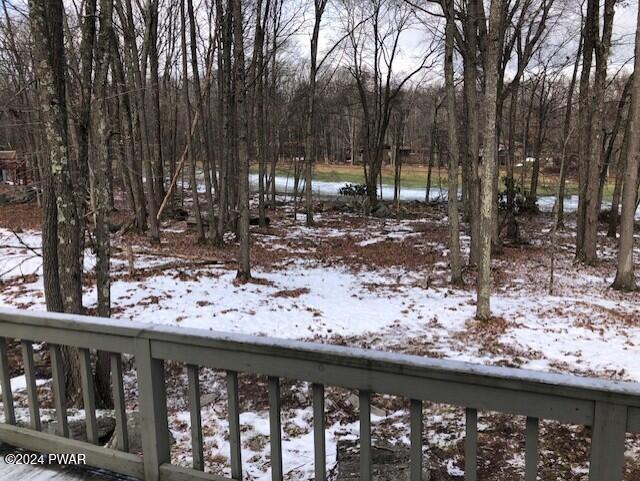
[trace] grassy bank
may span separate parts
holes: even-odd
[[[314,166],[314,180],[329,182],[346,183],[364,183],[364,177],[362,165],[330,164],[319,163]],[[427,174],[427,166],[422,166],[411,165],[402,167],[401,184],[403,188],[425,189]],[[538,191],[539,196],[555,195],[559,179],[557,174],[540,173]],[[447,181],[447,169],[432,168],[431,187],[446,187]],[[293,165],[288,163],[280,163],[277,168],[277,176],[293,177]],[[394,185],[394,171],[392,167],[387,166],[382,169],[383,184]],[[566,190],[568,195],[576,195],[578,191],[577,179],[571,178],[567,180]],[[605,187],[604,200],[611,201],[614,185],[612,181],[608,181]],[[525,186],[528,191],[531,172],[529,168],[525,174]],[[515,174],[517,184],[520,184],[522,172],[517,168]],[[501,179],[507,174],[502,169],[500,174],[501,182],[501,189],[505,189]],[[252,166],[251,173],[257,173],[257,166]]]

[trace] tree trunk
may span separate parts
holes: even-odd
[[[115,98],[110,98],[108,102],[109,106],[110,117],[114,120],[115,128],[112,134],[115,139],[112,144],[113,159],[117,166],[119,173],[118,177],[126,194],[127,206],[131,212],[136,213],[138,209],[136,203],[133,191],[132,179],[130,176],[130,164],[126,154],[127,152],[125,138],[123,133],[126,129],[122,121],[119,99]],[[110,203],[112,207],[115,205],[113,197],[113,186],[109,189],[110,195]],[[113,91],[118,92],[114,79]]]
[[[45,167],[51,178],[52,193],[47,193],[43,230],[47,230],[48,236],[47,243],[42,247],[48,249],[53,246],[53,240],[49,236],[51,234],[53,207],[50,203],[54,201],[56,219],[58,274],[62,306],[57,306],[57,294],[51,295],[52,305],[70,313],[82,313],[82,267],[80,263],[80,239],[79,224],[73,191],[69,162],[68,128],[65,85],[66,60],[64,48],[63,27],[64,8],[61,0],[46,1],[42,0],[29,0],[29,10],[34,46],[34,61],[36,78],[39,84],[40,102],[49,153]],[[81,401],[79,370],[79,362],[76,349],[63,347],[62,351],[65,368],[65,382],[66,400],[78,406]]]
[[[147,4],[146,13],[146,32],[148,41],[145,50],[149,58],[150,72],[151,101],[153,118],[152,129],[152,133],[155,150],[152,163],[154,191],[156,199],[156,205],[160,205],[165,195],[164,187],[161,114],[160,103],[159,78],[158,42],[158,21],[159,9],[158,0],[149,0]]]
[[[445,14],[447,18],[445,48],[445,76],[447,111],[448,147],[448,197],[449,239],[449,261],[451,272],[451,284],[460,285],[464,282],[462,276],[459,231],[458,196],[458,167],[459,161],[455,97],[454,73],[453,66],[454,38],[455,19],[453,0],[447,0],[447,10]]]
[[[629,118],[627,120],[621,148],[617,164],[616,171],[615,185],[612,197],[612,202],[607,234],[608,237],[616,238],[617,234],[619,219],[619,213],[622,190],[628,155],[628,149],[630,133],[629,128]]]
[[[547,93],[545,90],[546,80],[546,70],[542,74],[540,96],[538,106],[537,125],[535,143],[534,160],[529,195],[529,205],[533,208],[536,206],[540,167],[540,158],[542,154],[542,150],[544,139],[546,116],[546,110],[547,106],[545,101]]]
[[[587,173],[589,166],[590,139],[592,132],[592,103],[590,103],[590,79],[595,41],[598,30],[597,16],[598,12],[594,12],[594,8],[599,9],[598,0],[588,0],[586,16],[583,31],[583,43],[582,62],[579,89],[578,117],[579,145],[578,167],[579,197],[577,212],[576,258],[581,260],[584,256],[584,236],[585,226]]]
[[[122,9],[122,5],[120,1],[116,3],[119,18],[123,28],[126,51],[128,83],[137,87],[135,101],[132,106],[133,127],[135,131],[135,137],[141,147],[142,169],[147,189],[146,193],[149,233],[152,243],[160,243],[160,236],[159,223],[157,218],[158,206],[154,183],[154,177],[151,158],[153,154],[150,147],[147,129],[147,110],[145,104],[146,81],[139,63],[141,56],[144,60],[144,55],[140,55],[136,39],[133,9],[130,0],[125,0],[126,12]],[[148,33],[146,33],[143,48],[146,52],[149,42]]]
[[[468,215],[471,231],[470,235],[471,239],[469,261],[469,265],[474,266],[478,264],[480,247],[480,233],[479,229],[480,219],[480,191],[478,171],[479,151],[479,118],[477,100],[477,73],[476,69],[477,55],[477,28],[475,10],[472,5],[463,24],[466,40],[466,48],[462,49],[463,55],[463,72],[464,76],[466,132],[468,137],[466,161],[468,178],[467,182],[468,188]]]
[[[113,0],[100,0],[100,29],[96,51],[96,69],[94,93],[92,103],[96,108],[95,117],[97,148],[97,155],[92,169],[93,181],[95,192],[96,250],[97,310],[99,317],[110,317],[110,279],[109,272],[110,254],[109,221],[108,217],[111,211],[108,180],[108,165],[111,161],[108,146],[110,139],[110,131],[107,125],[109,115],[107,105],[107,76],[109,68],[109,40],[111,33],[111,25],[113,5]]]
[[[613,155],[614,148],[617,140],[622,123],[625,111],[629,102],[630,95],[633,79],[633,75],[628,77],[618,103],[615,120],[611,132],[607,141],[604,156],[604,160],[600,175],[599,189],[598,193],[599,205],[602,205],[602,200]],[[620,191],[619,187],[617,199],[614,191],[609,220],[610,218],[609,227],[611,227],[611,219],[616,224],[617,222]],[[616,178],[616,184],[619,184],[618,179],[623,174],[619,174],[620,170],[618,167]],[[616,229],[614,226],[614,238]],[[616,210],[614,215],[614,205]],[[610,235],[608,230],[607,236]],[[625,128],[625,136],[626,134],[626,126]]]
[[[515,153],[515,132],[517,117],[517,112],[518,86],[514,85],[511,91],[511,97],[509,109],[508,147],[508,153],[506,169],[506,203],[507,217],[515,221],[515,217],[513,216],[515,204],[515,182],[514,175]]]
[[[591,24],[596,33],[594,49],[596,56],[596,68],[593,88],[591,97],[589,101],[593,107],[591,118],[591,129],[587,132],[582,130],[581,135],[588,135],[587,144],[587,152],[585,169],[586,175],[582,176],[583,209],[578,213],[581,220],[582,243],[578,258],[587,264],[594,264],[597,260],[597,248],[598,218],[600,205],[599,200],[599,182],[603,159],[601,154],[602,138],[602,126],[604,118],[606,79],[615,0],[605,0],[603,28],[602,36],[598,39],[599,19],[599,2],[595,0],[589,0],[594,2]],[[587,46],[585,36],[585,51]]]
[[[101,317],[110,317],[111,312],[110,297],[110,237],[109,218],[112,208],[109,184],[110,175],[109,168],[111,161],[109,145],[111,134],[108,124],[109,120],[107,86],[110,57],[110,40],[112,33],[113,0],[100,0],[100,27],[96,49],[96,71],[92,102],[95,107],[95,119],[97,147],[97,155],[92,169],[95,205],[96,282],[97,298],[97,314]],[[99,351],[96,362],[96,377],[95,388],[97,396],[96,402],[98,406],[107,407],[113,405],[110,386],[110,361],[108,353]]]
[[[638,19],[636,27],[634,73],[631,97],[632,96],[628,122],[629,136],[627,151],[627,157],[622,196],[622,210],[620,218],[620,235],[616,277],[613,284],[614,289],[628,291],[636,289],[633,258],[634,230],[638,176],[638,169],[640,165],[640,26],[640,7],[638,7]]]
[[[502,47],[501,36],[501,20],[502,2],[498,0],[491,0],[489,26],[484,54],[484,64],[485,86],[484,96],[485,110],[481,172],[480,225],[479,259],[476,318],[480,320],[487,320],[491,317],[490,304],[491,282],[491,251],[493,224],[494,180],[496,173],[497,153],[496,134],[497,94],[498,58]]]
[[[273,1],[273,29],[271,37],[271,65],[270,96],[271,105],[275,107],[277,92],[277,76],[278,68],[277,59],[278,37],[278,21],[275,20],[279,17],[279,1]],[[270,179],[271,177],[270,188],[271,200],[272,208],[275,209],[276,203],[276,167],[279,155],[278,140],[279,130],[274,127],[272,123],[269,123],[270,129],[273,135],[271,136],[270,153],[271,157],[270,168]]]
[[[437,131],[437,118],[439,109],[441,104],[437,103],[435,106],[433,119],[431,127],[431,131],[430,146],[428,163],[427,170],[427,175],[425,195],[425,202],[430,202],[430,194],[432,181],[432,177],[433,161],[435,156],[435,152]]]
[[[263,17],[263,4],[262,0],[256,1],[256,26],[254,44],[255,68],[254,82],[256,107],[254,118],[255,124],[256,139],[258,166],[258,198],[259,224],[262,228],[266,226],[265,200],[265,184],[266,168],[267,146],[265,123],[265,86],[266,72],[264,58],[264,51],[265,35],[264,28],[270,8],[270,0],[267,0],[264,9],[265,12]]]
[[[573,99],[583,45],[583,31],[581,28],[580,38],[572,75],[567,94],[567,101],[563,126],[563,131],[562,136],[563,140],[563,144],[567,144],[571,135],[571,122],[573,107]],[[563,151],[559,181],[558,201],[557,210],[557,228],[562,226],[564,218],[564,202],[566,181],[567,163],[567,151],[566,147]]]
[[[51,312],[64,312],[58,269],[58,258],[57,213],[56,198],[54,189],[52,176],[48,162],[43,173],[42,178],[42,246],[43,268],[43,277],[45,301],[47,310]]]
[[[239,240],[239,246],[237,280],[245,282],[251,278],[250,265],[249,198],[249,167],[247,129],[248,123],[248,111],[246,99],[246,87],[245,64],[243,36],[243,18],[241,0],[230,0],[232,5],[233,25],[233,44],[235,79],[235,97],[237,116],[238,170],[238,207],[239,211],[237,231]]]
[[[311,37],[309,82],[308,105],[306,124],[305,153],[305,192],[305,202],[306,226],[313,226],[312,176],[313,167],[315,152],[315,134],[314,127],[316,87],[318,42],[321,20],[327,0],[314,0],[315,14],[315,18],[313,32]]]
[[[75,122],[76,131],[77,159],[75,169],[72,168],[72,179],[78,212],[78,217],[81,224],[80,231],[84,232],[85,217],[88,195],[86,181],[89,177],[89,164],[90,160],[89,149],[89,133],[91,128],[90,121],[91,117],[92,81],[96,27],[96,0],[88,0],[85,4],[84,16],[81,27],[80,62],[80,101],[77,118]],[[84,239],[81,235],[80,242],[80,264],[83,265]]]
[[[128,175],[132,188],[134,203],[136,207],[135,216],[137,228],[142,232],[146,229],[147,223],[146,218],[147,214],[142,173],[142,165],[141,156],[136,154],[134,130],[134,124],[132,118],[132,113],[131,98],[126,86],[127,85],[125,77],[124,70],[118,47],[118,41],[112,30],[112,63],[121,115],[121,122],[122,136],[125,146],[124,158],[126,159],[126,175]]]
[[[181,25],[181,46],[182,54],[183,96],[187,118],[187,124],[188,126],[186,134],[187,148],[187,161],[189,161],[190,171],[190,180],[193,199],[192,201],[195,220],[196,220],[197,242],[201,244],[205,242],[205,236],[198,194],[196,170],[196,159],[194,149],[192,126],[192,112],[189,94],[188,59],[186,43],[186,29],[184,0],[180,2]]]
[[[205,157],[203,161],[203,165],[205,185],[205,192],[208,208],[207,212],[209,240],[213,245],[217,244],[216,238],[217,234],[214,206],[214,200],[212,192],[214,187],[216,175],[216,163],[213,154],[213,150],[210,144],[209,133],[209,117],[205,112],[205,101],[200,84],[200,77],[198,67],[196,40],[196,25],[192,0],[187,0],[188,11],[190,26],[190,41],[192,72],[195,96],[200,120],[199,127],[201,137],[201,141],[204,147]],[[209,82],[210,75],[208,70],[205,82]],[[195,160],[194,152],[192,150],[192,159]]]
[[[224,236],[227,226],[229,170],[228,168],[231,154],[230,137],[231,122],[230,101],[231,95],[230,78],[231,20],[230,11],[224,12],[223,0],[216,0],[216,14],[218,25],[218,70],[220,74],[218,78],[218,111],[222,128],[219,132],[220,171],[219,180],[219,201],[216,242],[218,246],[222,246],[224,242]]]

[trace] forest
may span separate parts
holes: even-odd
[[[640,45],[640,11],[636,0],[47,0],[0,0],[0,306],[289,338],[617,380],[640,381],[640,307],[637,282],[640,169]],[[299,383],[286,387],[291,450],[309,448],[299,437],[308,434],[304,403],[311,387]],[[510,440],[485,452],[484,479],[521,479]],[[458,437],[443,436],[431,454],[439,463],[434,479],[460,479]],[[549,479],[579,480],[585,453],[551,454],[542,461]],[[83,406],[78,350],[64,347],[65,389],[70,409]],[[109,352],[95,354],[96,404],[112,409]],[[333,391],[333,435],[353,431],[351,398]],[[263,479],[270,462],[256,425],[254,443],[246,448],[254,460],[247,479]],[[174,370],[167,389],[177,396],[169,417],[173,432],[189,431],[180,421],[183,373]],[[625,481],[640,478],[640,438],[629,443]],[[546,447],[568,437],[584,439],[585,433],[547,426]],[[223,379],[212,370],[201,383],[215,395]],[[285,469],[290,479],[309,479],[309,469],[293,464]],[[457,427],[453,412],[433,407],[432,416]],[[208,461],[213,472],[223,472],[227,456],[214,453]],[[496,414],[488,418],[505,433],[514,427]],[[223,416],[212,408],[207,419],[212,426],[223,425]],[[398,435],[389,419],[376,428],[387,435]],[[183,460],[183,440],[179,436],[171,454]],[[266,413],[261,403],[253,405],[252,423]],[[44,357],[37,376],[50,380]],[[379,399],[380,410],[394,401]]]

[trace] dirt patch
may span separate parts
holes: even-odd
[[[33,202],[21,204],[6,204],[0,205],[0,226],[12,230],[20,232],[27,230],[37,230],[41,229],[41,209],[34,200]]]
[[[348,235],[342,237],[330,238],[321,244],[312,255],[313,258],[326,263],[334,263],[339,262],[355,270],[360,270],[374,267],[381,268],[400,267],[415,271],[421,271],[442,259],[442,253],[417,245],[414,239],[392,240],[384,240],[366,245],[362,245],[360,241]]]
[[[271,296],[281,298],[296,298],[308,293],[311,291],[307,288],[299,288],[295,289],[288,289],[278,291]]]

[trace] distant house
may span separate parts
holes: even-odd
[[[24,158],[20,157],[16,151],[0,151],[0,182],[18,185],[23,184],[27,184],[27,170]]]

